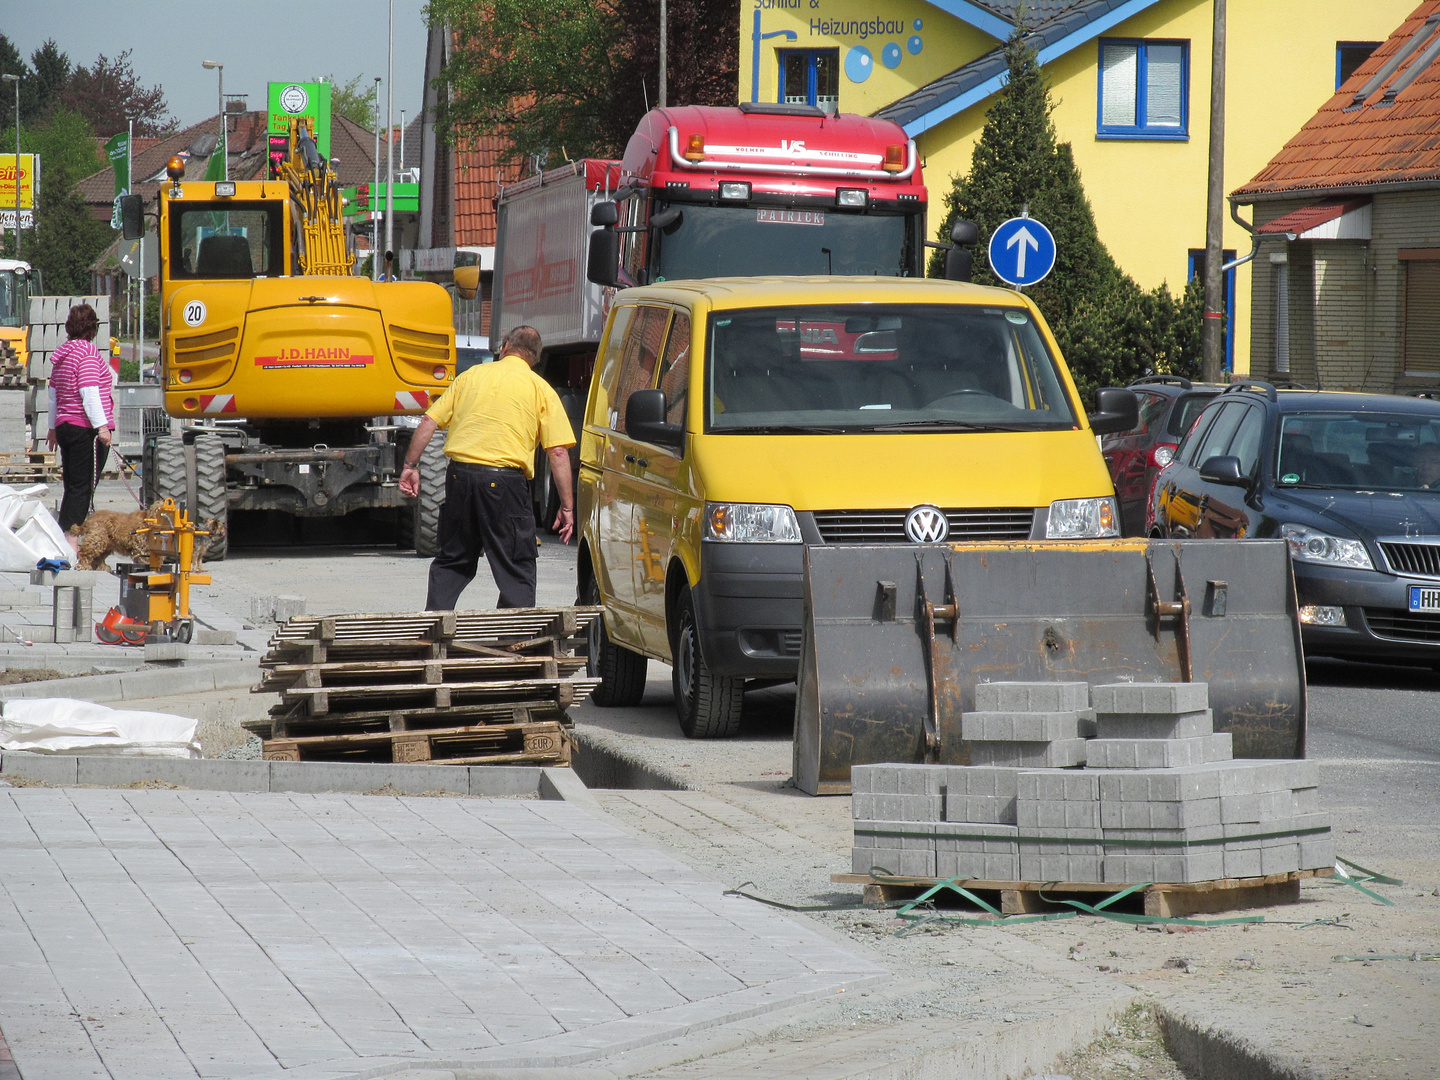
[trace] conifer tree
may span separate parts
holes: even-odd
[[[63,161],[43,171],[34,232],[27,234],[24,250],[25,258],[42,272],[46,292],[57,294],[86,294],[93,288],[89,267],[114,236],[107,224],[92,217],[74,186],[76,176]]]
[[[967,175],[956,177],[943,202],[947,212],[938,237],[946,241],[955,220],[973,220],[980,234],[974,250],[974,282],[1001,285],[988,264],[987,249],[991,233],[1006,220],[1027,212],[1050,229],[1056,240],[1056,265],[1046,280],[1025,289],[1055,333],[1082,394],[1090,402],[1098,386],[1121,385],[1148,371],[1188,374],[1199,354],[1198,307],[1177,302],[1164,285],[1148,293],[1121,271],[1101,241],[1070,145],[1057,140],[1047,82],[1034,50],[1025,43],[1026,27],[1022,22],[1003,46],[1009,72],[1006,86],[989,111]],[[931,275],[943,274],[943,252],[930,262]],[[1194,341],[1188,340],[1193,321]]]

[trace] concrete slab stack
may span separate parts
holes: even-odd
[[[881,867],[903,876],[978,879],[990,881],[1190,882],[1265,876],[1333,866],[1334,852],[1328,816],[1319,812],[1315,764],[1296,760],[1232,760],[1229,734],[1214,732],[1206,684],[1118,684],[1089,688],[1083,683],[988,683],[976,687],[976,709],[961,719],[962,736],[971,741],[973,766],[871,765],[853,768],[854,873]]]

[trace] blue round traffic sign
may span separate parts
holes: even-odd
[[[1018,217],[1009,219],[996,228],[989,242],[988,255],[992,270],[1002,281],[1014,286],[1026,286],[1035,284],[1044,279],[1053,269],[1056,259],[1056,242],[1049,229],[1034,218]]]

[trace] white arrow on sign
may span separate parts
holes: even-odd
[[[1016,277],[1023,280],[1026,274],[1027,247],[1039,252],[1040,244],[1038,240],[1023,224],[1006,243],[1007,250],[1019,244],[1020,246],[1016,256]]]

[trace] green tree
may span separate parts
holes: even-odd
[[[42,120],[27,127],[22,120],[21,139],[22,153],[40,154],[42,163],[42,183],[48,183],[50,168],[63,162],[76,178],[83,178],[105,167],[106,163],[100,151],[94,130],[80,114],[62,108],[55,108]],[[11,153],[14,148],[14,130],[13,123],[0,130],[0,153]]]
[[[372,132],[379,122],[376,112],[377,103],[372,89],[374,82],[359,74],[342,84],[332,75],[319,76],[316,81],[325,81],[331,85],[331,105],[332,115],[341,115]]]
[[[68,55],[60,50],[54,39],[46,41],[32,53],[31,62],[33,73],[29,103],[22,92],[22,124],[33,122],[49,113],[58,102],[73,73],[73,66]]]
[[[1081,393],[1090,402],[1099,386],[1125,384],[1147,371],[1186,374],[1199,358],[1199,310],[1190,294],[1178,302],[1164,285],[1147,293],[1119,268],[1101,240],[1070,145],[1057,140],[1048,86],[1034,49],[1026,44],[1023,23],[1003,46],[1009,71],[1006,86],[988,113],[967,175],[956,177],[943,202],[947,212],[939,235],[946,240],[956,219],[972,220],[978,226],[974,280],[982,284],[999,284],[988,263],[988,239],[1001,223],[1024,212],[1044,223],[1056,237],[1056,267],[1045,280],[1024,290],[1040,309],[1057,338]],[[943,274],[943,252],[931,258],[930,274]]]
[[[444,22],[460,44],[439,81],[445,112],[437,119],[452,140],[468,131],[502,135],[508,140],[510,160],[535,159],[541,167],[565,157],[619,156],[646,108],[658,99],[658,5],[652,0],[429,0],[427,18]],[[667,95],[670,104],[733,104],[736,98],[739,0],[671,0],[668,6]]]
[[[106,223],[95,220],[73,186],[78,178],[62,161],[45,167],[37,211],[37,226],[29,235],[24,250],[27,259],[42,272],[47,292],[54,294],[81,294],[90,292],[92,285],[89,267],[111,241],[114,235]]]
[[[134,132],[136,136],[157,136],[167,134],[175,129],[176,121],[170,116],[162,87],[158,85],[147,88],[142,85],[129,60],[130,49],[111,59],[102,54],[89,67],[78,67],[72,72],[59,97],[60,104],[82,115],[102,137],[127,130],[129,118],[136,118]]]

